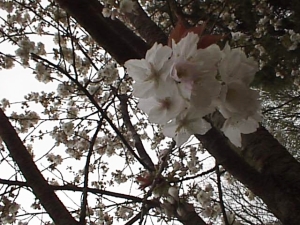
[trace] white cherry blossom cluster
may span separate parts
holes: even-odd
[[[139,99],[138,107],[144,111],[149,117],[149,121],[158,124],[163,125],[163,134],[174,139],[179,147],[188,140],[191,135],[196,134],[204,134],[211,128],[211,124],[203,118],[218,109],[226,120],[222,129],[225,135],[229,138],[231,142],[237,146],[241,146],[241,133],[245,134],[254,132],[257,128],[260,120],[259,112],[260,106],[257,92],[248,88],[258,69],[257,63],[252,58],[248,58],[241,49],[231,49],[227,44],[222,51],[217,44],[213,44],[203,49],[198,49],[199,36],[194,33],[190,32],[176,44],[174,40],[171,47],[155,43],[152,48],[147,51],[145,58],[140,60],[134,59],[128,60],[125,64],[128,74],[134,79],[133,90],[133,95]]]

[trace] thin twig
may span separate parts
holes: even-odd
[[[217,163],[215,167],[216,168],[217,180],[218,193],[219,197],[220,205],[222,212],[225,225],[230,225],[228,220],[225,208],[223,199],[223,195],[221,181],[221,176],[219,168],[219,166]]]
[[[51,66],[55,68],[61,73],[63,74],[70,79],[73,83],[77,85],[77,86],[85,95],[96,108],[100,113],[102,116],[108,123],[123,143],[129,151],[137,160],[140,164],[144,166],[144,168],[151,171],[151,168],[142,160],[140,158],[135,152],[123,135],[120,131],[108,116],[107,114],[100,106],[94,98],[89,92],[86,88],[84,88],[82,84],[77,80],[71,76],[70,75],[69,73],[62,68],[56,65],[48,60],[33,53],[31,53],[33,60],[37,61],[41,60],[47,63]]]
[[[96,130],[91,140],[90,145],[87,156],[84,171],[84,183],[82,201],[81,206],[80,219],[79,223],[83,225],[85,224],[86,210],[87,203],[88,189],[88,179],[90,160],[94,149],[94,145],[98,134],[100,130],[102,124],[103,118],[101,118],[99,122]]]

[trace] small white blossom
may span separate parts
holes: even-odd
[[[22,62],[23,66],[29,66],[29,61],[30,53],[33,52],[34,52],[35,47],[35,43],[30,41],[29,39],[24,39],[18,42],[19,48],[15,51],[16,55],[20,57]]]
[[[196,134],[205,134],[211,127],[211,125],[207,122],[196,112],[185,112],[187,113],[182,113],[173,120],[167,124],[165,126],[163,130],[164,135],[175,139],[177,146],[180,146],[188,140],[191,135]]]
[[[74,124],[71,122],[66,122],[68,123],[63,123],[62,125],[62,129],[67,136],[69,136],[73,134],[74,132]]]
[[[36,75],[36,79],[41,82],[46,83],[47,83],[52,80],[51,79],[49,68],[48,70],[45,65],[41,63],[38,63],[37,62],[35,71]]]
[[[177,202],[179,199],[179,191],[177,187],[173,186],[171,186],[170,188],[169,186],[168,193],[171,197],[173,197]]]
[[[253,117],[248,117],[247,119],[241,118],[235,118],[233,117],[226,120],[221,130],[223,131],[225,135],[235,146],[240,147],[242,146],[241,139],[241,133],[246,134],[252,133],[256,131],[259,126],[257,120],[252,118]]]
[[[197,198],[198,202],[204,206],[208,206],[209,205],[211,201],[211,197],[210,194],[209,194],[201,189],[198,193],[197,196]]]
[[[168,77],[169,73],[169,67],[166,63],[171,55],[171,49],[167,46],[163,46],[160,44],[155,43],[151,49],[147,51],[145,59],[137,60],[133,59],[125,62],[125,66],[129,75],[136,81],[133,85],[134,90],[133,93],[136,97],[145,98],[156,96],[160,97],[165,95],[168,90],[167,86],[175,85],[174,80],[172,85],[172,78]]]
[[[8,99],[4,98],[3,98],[0,103],[1,105],[2,110],[4,110],[8,107],[10,107],[10,103]]]
[[[252,57],[248,58],[247,57],[245,53],[240,49],[231,49],[227,42],[223,50],[222,62],[221,60],[219,67],[219,71],[222,81],[228,84],[231,82],[241,81],[244,84],[249,86],[253,79],[255,74],[258,70],[258,64],[254,60]]]

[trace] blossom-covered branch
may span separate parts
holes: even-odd
[[[255,132],[258,126],[260,119],[260,105],[257,91],[249,89],[249,86],[255,74],[258,69],[257,65],[252,58],[247,58],[245,54],[239,49],[231,49],[227,44],[222,51],[216,44],[212,44],[203,49],[199,48],[201,41],[197,33],[189,32],[183,38],[179,37],[177,43],[172,39],[172,47],[155,44],[146,54],[145,59],[138,60],[134,59],[126,62],[125,65],[130,76],[135,80],[133,93],[136,97],[140,98],[138,107],[148,114],[150,122],[158,123],[164,126],[164,134],[175,139],[178,146],[181,146],[193,134],[205,134],[212,126],[203,118],[218,109],[226,120],[221,130],[230,140],[236,146],[241,147],[241,133],[245,134]]]

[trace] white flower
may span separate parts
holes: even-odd
[[[191,83],[195,81],[199,78],[206,76],[210,76],[215,77],[217,73],[217,66],[221,59],[221,52],[219,47],[215,44],[208,47],[204,49],[197,49],[197,43],[199,39],[198,35],[193,33],[188,33],[188,35],[177,43],[172,45],[173,54],[171,59],[173,63],[172,71],[171,72],[171,76],[177,81],[183,82],[187,82]]]
[[[180,114],[177,118],[166,124],[163,130],[164,135],[175,139],[177,146],[180,146],[189,139],[190,136],[194,134],[205,134],[211,127],[211,125],[202,118],[202,115],[200,115],[195,111],[187,111],[189,112],[184,112]]]
[[[225,118],[229,118],[236,114],[240,114],[244,118],[255,115],[260,109],[260,101],[258,100],[259,94],[257,91],[251,89],[243,83],[239,81],[235,81],[228,84],[223,85],[220,95],[219,110]]]
[[[146,99],[140,99],[138,106],[141,109],[146,113],[148,114],[150,123],[151,122],[161,124],[165,124],[177,116],[186,108],[187,108],[187,104],[185,100],[181,97],[176,89],[174,89],[173,95],[159,98],[160,97],[154,97]]]
[[[199,91],[201,95],[209,90],[208,86],[212,85],[211,88],[213,92],[217,91],[214,95],[218,94],[220,90],[220,86],[219,82],[215,78],[217,74],[217,66],[221,59],[221,53],[220,48],[216,45],[212,45],[204,49],[197,49],[197,45],[199,38],[197,34],[192,33],[188,33],[187,36],[182,39],[177,44],[173,43],[173,54],[171,60],[173,63],[170,76],[179,83],[178,85],[184,98],[190,99],[193,89]],[[203,92],[199,89],[193,87],[196,83],[198,86],[207,87]],[[204,82],[208,80],[208,83]],[[208,101],[211,102],[211,99]]]
[[[194,32],[190,32],[176,44],[174,40],[172,40],[173,58],[177,58],[179,57],[186,60],[191,61],[195,61],[194,58],[197,53],[197,43],[199,42],[199,38],[198,34],[192,33]]]
[[[223,55],[222,60],[219,66],[219,72],[221,76],[222,81],[228,84],[229,83],[233,81],[237,81],[238,80],[245,84],[249,86],[253,79],[255,74],[258,70],[258,64],[254,60],[252,57],[248,58],[247,57],[245,53],[240,49],[230,49],[230,47],[227,43],[223,50]]]
[[[196,197],[197,197],[198,202],[204,206],[208,206],[211,200],[211,196],[207,193],[204,191],[200,189],[200,191],[198,193]]]
[[[167,46],[163,46],[160,44],[155,43],[151,49],[147,51],[145,59],[140,60],[132,59],[125,62],[125,67],[127,68],[128,74],[136,81],[133,85],[134,90],[133,93],[136,97],[142,98],[146,98],[156,96],[165,96],[169,92],[167,87],[171,85],[175,85],[175,80],[172,84],[172,79],[168,77],[170,66],[166,65],[171,54],[171,49]]]
[[[35,73],[36,71],[36,79],[41,82],[47,83],[52,80],[50,75],[50,71],[48,70],[47,69],[45,65],[41,63],[37,63],[36,66]]]
[[[62,129],[67,136],[69,136],[73,134],[74,132],[74,124],[71,122],[67,122],[62,124]]]
[[[177,187],[171,186],[173,187],[169,187],[168,192],[168,194],[172,197],[177,201],[179,200],[179,191]]]
[[[240,147],[241,147],[241,133],[246,134],[252,133],[256,131],[259,126],[259,124],[255,118],[250,117],[246,119],[239,117],[232,117],[228,119],[227,119],[224,124],[221,130],[223,131],[225,135],[235,146]]]
[[[201,79],[198,80],[194,85],[192,91],[190,100],[190,104],[196,109],[200,115],[204,116],[215,111],[216,107],[217,100],[219,96],[221,88],[221,85],[214,77],[210,76],[206,76]]]

